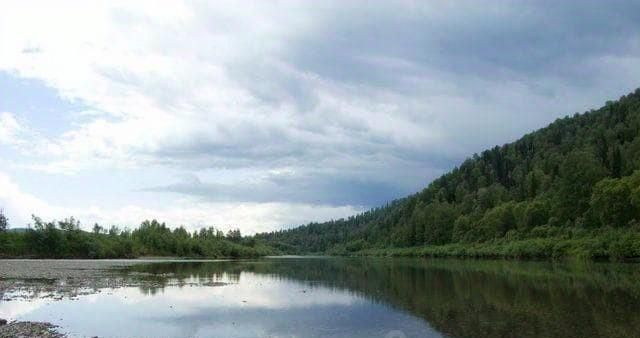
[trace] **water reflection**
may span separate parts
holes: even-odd
[[[111,278],[118,281],[122,287],[98,287],[95,291],[54,302],[37,292],[34,301],[17,300],[0,303],[0,317],[50,321],[77,335],[121,336],[208,337],[432,337],[443,335],[454,337],[637,337],[640,330],[640,270],[633,264],[602,264],[580,265],[491,261],[307,258],[303,259],[268,259],[253,261],[201,262],[170,262],[134,265],[113,270]]]

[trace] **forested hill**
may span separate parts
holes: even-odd
[[[480,253],[484,250],[496,251],[498,255],[527,255],[526,250],[553,251],[554,255],[566,255],[571,250],[580,250],[588,256],[640,256],[640,160],[640,89],[614,102],[608,102],[600,109],[559,119],[548,126],[525,136],[515,142],[493,148],[472,156],[450,172],[433,181],[421,192],[353,217],[324,223],[315,223],[288,230],[255,235],[283,251],[292,253],[323,252],[345,253],[384,248],[445,248],[444,252]],[[523,247],[514,246],[506,248],[509,243],[521,243]],[[525,247],[533,244],[541,246],[533,249]]]

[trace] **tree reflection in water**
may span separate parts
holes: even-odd
[[[640,272],[634,264],[585,263],[559,264],[540,262],[384,259],[303,258],[299,259],[275,259],[241,262],[215,262],[167,263],[132,266],[128,270],[157,277],[166,282],[172,280],[210,282],[214,281],[237,282],[246,271],[279,279],[288,279],[313,285],[318,284],[325,287],[347,290],[374,302],[384,303],[427,320],[432,327],[450,336],[461,337],[629,337],[640,331]],[[156,292],[158,287],[146,288],[144,292]]]

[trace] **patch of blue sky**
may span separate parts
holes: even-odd
[[[72,120],[81,112],[91,110],[91,108],[79,102],[72,102],[59,96],[57,90],[49,87],[41,80],[21,78],[12,73],[0,71],[0,112],[4,111],[12,113],[20,123],[25,123],[30,128],[45,136],[51,137],[59,135],[67,131]]]

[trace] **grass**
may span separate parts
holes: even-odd
[[[476,258],[536,259],[552,259],[605,260],[620,261],[640,258],[640,232],[620,229],[610,229],[603,233],[591,233],[575,238],[558,237],[536,238],[513,240],[500,239],[489,242],[477,243],[458,243],[442,245],[432,245],[403,248],[371,248],[352,252],[337,250],[330,252],[335,255],[366,256],[409,257],[443,257]]]

